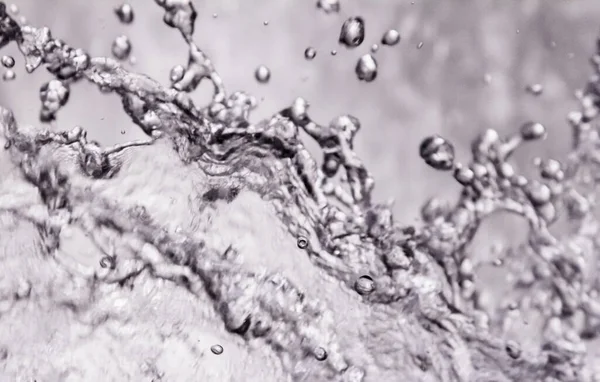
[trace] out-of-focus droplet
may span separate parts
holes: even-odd
[[[378,67],[377,62],[373,56],[369,54],[361,56],[358,61],[355,68],[355,72],[359,80],[367,82],[371,82],[376,79],[378,72]]]
[[[256,80],[260,83],[265,83],[269,82],[271,75],[270,69],[263,65],[260,65],[255,71],[255,76]]]
[[[442,137],[438,135],[434,135],[424,139],[420,145],[419,152],[421,157],[427,164],[435,169],[446,171],[453,168],[455,155],[454,152],[454,148],[452,144]]]
[[[526,91],[527,92],[532,95],[537,96],[541,95],[543,92],[543,86],[540,84],[530,84],[532,85],[527,85],[525,89]]]
[[[323,361],[327,359],[328,355],[326,350],[325,349],[321,347],[317,347],[316,349],[315,347],[314,354],[315,358],[319,361]]]
[[[116,37],[112,44],[112,53],[114,57],[120,60],[124,60],[128,58],[131,52],[132,48],[131,43],[128,37],[124,35]]]
[[[491,84],[492,80],[492,76],[489,74],[485,74],[484,77],[484,83],[487,85]]]
[[[13,57],[12,56],[4,55],[3,57],[2,55],[1,61],[2,65],[6,68],[13,68],[15,64],[15,61]]]
[[[521,349],[520,344],[515,341],[511,340],[510,340],[506,342],[506,346],[505,349],[507,353],[510,357],[514,359],[518,359],[521,355]]]
[[[17,15],[19,13],[19,9],[17,5],[15,4],[10,4],[9,6],[9,10],[13,15]]]
[[[373,44],[371,47],[371,51],[372,53],[376,53],[379,49],[379,45],[377,44]]]
[[[542,178],[547,179],[559,181],[563,180],[564,176],[564,173],[562,168],[562,164],[558,161],[553,159],[542,160],[539,166],[540,170],[540,174]]]
[[[16,77],[16,75],[14,71],[10,69],[7,69],[3,74],[3,80],[6,81],[11,81],[15,79]]]
[[[125,130],[121,130],[121,132],[119,132],[123,135],[127,132]]]
[[[338,0],[318,0],[317,3],[317,7],[327,13],[336,13],[340,11],[340,1]]]
[[[539,206],[547,203],[551,200],[552,194],[550,188],[545,184],[535,180],[528,183],[524,190],[527,196],[533,205]]]
[[[217,17],[218,19],[218,14],[217,13],[213,13],[212,17],[216,19]]]
[[[222,346],[217,344],[212,346],[211,347],[210,349],[213,354],[218,355],[222,354],[224,350]]]
[[[291,107],[291,117],[294,122],[298,124],[299,123],[307,118],[307,113],[309,105],[305,99],[298,97],[294,101]]]
[[[399,43],[401,38],[399,33],[398,31],[394,29],[389,29],[391,30],[386,31],[382,37],[381,41],[382,45],[393,46]]]
[[[546,130],[545,126],[539,123],[530,121],[523,124],[520,129],[520,134],[522,139],[528,141],[542,139],[546,137]]]
[[[375,289],[375,283],[373,279],[369,276],[367,275],[363,275],[356,280],[355,285],[355,291],[361,295],[368,295],[372,293]]]
[[[457,167],[454,173],[454,177],[456,181],[460,183],[461,185],[466,186],[472,183],[474,179],[474,174],[473,170],[467,167],[462,166],[458,167]]]
[[[302,249],[306,249],[308,246],[309,242],[307,237],[303,236],[299,236],[297,239],[297,244],[298,248]]]
[[[423,42],[419,42],[417,46],[417,49],[421,49],[422,48],[424,44]]]
[[[175,65],[170,71],[169,78],[170,76],[170,81],[173,83],[179,82],[183,77],[185,72],[185,68],[181,65]]]
[[[337,51],[335,50],[331,50],[330,54],[333,56],[335,56],[337,53]]]
[[[126,3],[123,3],[114,10],[115,13],[121,23],[125,24],[129,24],[133,22],[134,20],[134,13],[132,8],[130,4]]]
[[[316,49],[312,48],[313,47],[309,47],[305,49],[304,53],[304,57],[308,60],[313,60],[316,56]]]
[[[358,16],[348,18],[343,24],[340,33],[339,39],[339,43],[347,47],[352,48],[359,46],[364,40],[365,34],[365,30],[364,19]]]

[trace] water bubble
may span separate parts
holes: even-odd
[[[129,38],[125,35],[121,35],[114,40],[112,44],[112,53],[114,57],[120,60],[124,60],[128,58],[131,52],[132,48]]]
[[[357,281],[355,283],[355,291],[361,295],[367,295],[371,293],[375,290],[375,282],[370,276],[364,275],[360,277],[359,277]]]
[[[308,60],[313,60],[316,56],[316,49],[312,48],[313,47],[309,47],[305,49],[304,53],[304,57]]]
[[[15,63],[15,61],[13,57],[12,56],[4,55],[3,57],[2,55],[1,61],[2,65],[6,68],[10,68],[14,67]]]
[[[3,80],[6,81],[11,81],[15,79],[16,77],[16,75],[14,71],[10,69],[7,69],[3,74]]]
[[[522,139],[528,141],[541,139],[545,138],[547,132],[545,126],[539,123],[530,121],[523,124],[520,129],[520,134]]]
[[[268,26],[269,22],[270,21],[266,20],[262,22],[264,23],[263,24],[264,26]]]
[[[123,3],[123,4],[117,7],[114,11],[120,22],[124,24],[129,24],[133,22],[134,18],[134,13],[132,8],[130,4],[126,3]]]
[[[303,249],[307,248],[309,243],[308,238],[304,236],[299,236],[297,239],[297,244],[298,248]]]
[[[337,53],[337,51],[335,50],[331,50],[330,54],[333,56],[335,56]]]
[[[371,47],[371,51],[372,53],[376,53],[379,49],[379,45],[377,44],[373,44]]]
[[[513,340],[509,340],[506,344],[505,349],[507,353],[510,357],[514,359],[518,359],[521,355],[521,349],[520,344]]]
[[[217,17],[218,19],[218,14],[217,13],[213,13],[212,17],[216,19]]]
[[[433,135],[424,139],[420,145],[419,150],[420,156],[427,164],[435,169],[444,171],[452,169],[454,162],[454,148],[452,144],[442,137],[438,135]]]
[[[377,63],[373,56],[369,54],[361,56],[358,61],[355,68],[355,72],[359,80],[367,82],[371,82],[376,79],[377,75]]]
[[[317,3],[317,7],[327,13],[336,13],[340,11],[340,4],[339,0],[318,0]]]
[[[327,359],[328,355],[326,350],[322,347],[318,347],[314,349],[314,354],[315,358],[319,361],[323,361]]]
[[[348,18],[343,24],[340,33],[339,39],[339,43],[351,48],[359,46],[364,41],[365,33],[364,19],[358,16]]]
[[[559,161],[552,159],[542,160],[539,166],[540,170],[540,174],[544,179],[548,179],[557,181],[561,181],[564,177],[564,172],[563,172],[561,163]]]
[[[260,83],[266,83],[270,80],[271,74],[270,70],[266,66],[262,65],[255,70],[255,76],[256,80]]]
[[[538,96],[542,94],[543,92],[543,86],[540,84],[533,84],[526,86],[525,90],[530,94],[536,96]]]
[[[424,44],[423,42],[419,42],[417,46],[417,49],[421,49],[422,48]]]
[[[126,134],[126,131],[125,130],[121,130],[120,132],[122,135]]]
[[[399,43],[401,38],[399,33],[398,31],[394,29],[389,29],[391,30],[386,31],[382,37],[381,41],[382,45],[393,46]]]
[[[170,71],[169,78],[170,76],[170,81],[173,83],[179,82],[184,76],[185,72],[185,68],[181,65],[175,65]]]
[[[210,349],[213,354],[218,355],[222,354],[224,350],[222,346],[217,344],[212,346],[211,347]]]

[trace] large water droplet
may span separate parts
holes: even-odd
[[[6,81],[11,81],[15,79],[16,77],[16,75],[14,71],[10,69],[7,69],[3,74],[3,80]]]
[[[382,36],[381,43],[384,45],[393,46],[399,43],[401,38],[399,33],[398,31],[394,29],[389,29],[391,30],[386,31],[384,35]]]
[[[360,277],[359,277],[355,283],[355,289],[359,294],[363,295],[367,295],[372,293],[375,289],[375,283],[373,279],[369,276],[368,275],[364,275]]]
[[[340,1],[338,0],[318,0],[317,3],[317,7],[327,13],[336,13],[340,11]]]
[[[536,140],[540,139],[545,138],[546,134],[546,130],[545,126],[539,123],[535,122],[526,122],[521,126],[520,130],[520,134],[523,140],[529,141],[532,140]]]
[[[339,38],[339,42],[344,45],[351,48],[359,46],[364,41],[365,33],[365,29],[364,22],[363,18],[359,17],[351,17],[344,22],[342,26]]]
[[[444,171],[452,169],[455,155],[454,152],[454,148],[452,144],[442,137],[438,135],[434,135],[424,139],[420,145],[419,152],[422,159],[430,166],[438,170],[444,170]]]
[[[123,4],[117,7],[114,11],[118,18],[121,23],[125,24],[129,24],[133,22],[134,18],[134,13],[132,8],[130,4],[126,3],[123,3]]]
[[[6,68],[10,68],[14,67],[15,63],[15,61],[13,57],[12,56],[4,55],[3,57],[2,55],[1,61],[2,65]]]
[[[314,48],[310,47],[309,47],[305,49],[304,53],[304,57],[308,60],[313,60],[316,56],[316,51]]]
[[[217,344],[212,346],[211,347],[210,349],[213,354],[218,355],[222,354],[224,350],[222,346]]]
[[[128,58],[131,52],[132,48],[129,38],[125,35],[121,35],[114,40],[112,46],[112,53],[114,57],[120,60],[124,60]]]
[[[371,82],[376,79],[378,71],[378,67],[377,62],[373,56],[369,54],[365,54],[358,61],[355,68],[355,72],[359,80],[367,82]]]
[[[263,65],[260,65],[255,71],[255,76],[256,80],[260,83],[265,83],[269,82],[271,75],[270,69]]]

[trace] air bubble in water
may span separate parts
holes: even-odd
[[[297,239],[297,244],[298,248],[303,249],[307,248],[308,246],[308,239],[304,236],[299,236]]]
[[[305,49],[304,53],[304,57],[308,60],[313,60],[316,56],[316,51],[314,48],[310,47],[309,47]]]
[[[351,48],[359,46],[364,40],[365,34],[365,30],[364,21],[362,17],[351,17],[344,22],[341,29],[339,39],[339,43]]]
[[[327,13],[336,13],[340,11],[340,4],[339,0],[318,0],[317,3],[317,7]]]
[[[359,277],[357,281],[355,283],[355,288],[356,292],[362,295],[368,295],[372,293],[375,289],[375,283],[373,279],[369,276],[368,275],[364,275],[360,277]]]
[[[121,35],[114,40],[112,46],[112,53],[114,57],[120,60],[124,60],[128,58],[131,52],[132,48],[129,38],[125,35]]]
[[[435,169],[446,171],[452,169],[454,162],[454,148],[452,144],[442,137],[438,135],[434,135],[424,139],[420,145],[419,149],[419,153],[421,157],[427,164]]]
[[[393,46],[399,43],[400,41],[400,35],[398,31],[394,29],[389,29],[391,30],[386,31],[384,35],[382,36],[381,43],[388,46]]]
[[[358,61],[355,68],[355,72],[359,80],[367,82],[371,82],[376,79],[377,75],[377,63],[373,56],[369,54],[365,54]]]
[[[10,69],[7,69],[3,74],[3,80],[6,81],[11,81],[15,79],[16,77],[16,75],[14,71]]]
[[[210,349],[213,354],[218,355],[222,354],[224,350],[222,346],[217,344],[212,346],[211,347]]]
[[[123,4],[117,7],[114,11],[118,18],[121,23],[125,24],[129,24],[133,22],[134,18],[134,13],[132,8],[130,4],[126,3],[123,3]]]
[[[546,130],[545,126],[539,123],[535,122],[526,122],[521,126],[520,130],[520,134],[522,139],[528,141],[541,139],[546,137]]]
[[[319,361],[323,361],[327,359],[328,355],[326,350],[322,347],[317,347],[314,351],[314,355],[317,360]]]
[[[185,68],[181,65],[175,65],[170,71],[170,81],[173,83],[179,82],[183,77],[185,73]]]
[[[266,66],[262,65],[255,70],[255,76],[256,80],[260,83],[266,83],[270,80],[271,74],[270,70]]]
[[[533,84],[526,86],[526,91],[530,94],[536,96],[538,96],[542,94],[543,92],[543,86],[540,84]]]
[[[10,68],[14,67],[15,63],[15,61],[13,57],[12,56],[4,55],[3,57],[2,55],[1,61],[2,65],[6,68]]]

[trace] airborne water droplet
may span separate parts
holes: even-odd
[[[134,13],[132,8],[130,4],[126,3],[124,3],[117,8],[116,7],[114,11],[118,18],[121,23],[125,24],[129,24],[133,22],[134,18]]]
[[[322,9],[324,12],[329,13],[336,13],[340,11],[340,4],[339,0],[318,0],[317,3],[317,8]]]
[[[222,346],[217,344],[212,346],[211,347],[210,349],[213,354],[218,355],[222,354],[224,350]]]
[[[419,153],[421,157],[427,164],[435,169],[447,171],[453,167],[454,159],[454,148],[452,144],[445,139],[438,135],[436,135],[425,138],[422,142],[419,148]]]
[[[541,139],[546,137],[546,130],[545,126],[539,123],[533,122],[526,122],[521,126],[520,130],[520,134],[522,139],[528,141]]]
[[[175,65],[170,71],[170,81],[173,83],[179,82],[183,77],[185,72],[185,68],[181,65]]]
[[[297,244],[298,248],[303,249],[307,248],[308,246],[308,239],[304,236],[299,236],[297,239]]]
[[[379,48],[378,44],[373,44],[371,47],[371,51],[372,53],[376,53],[379,49]]]
[[[335,50],[331,50],[330,54],[333,56],[335,56],[337,53],[337,51]]]
[[[304,57],[308,60],[313,60],[316,56],[316,51],[314,48],[310,47],[309,47],[305,49],[304,53]]]
[[[11,81],[15,79],[16,77],[16,75],[14,71],[10,69],[9,69],[5,71],[3,75],[3,80],[6,81]]]
[[[381,43],[384,45],[393,46],[399,43],[400,41],[400,35],[398,31],[394,29],[389,29],[391,30],[386,31],[384,35],[382,36]]]
[[[364,21],[362,17],[351,17],[344,22],[341,29],[339,39],[339,43],[351,48],[359,46],[364,40],[365,34],[365,30]]]
[[[263,65],[262,65],[257,68],[255,72],[255,76],[256,80],[260,83],[265,83],[269,82],[271,75],[270,69]]]
[[[419,42],[417,46],[417,49],[421,49],[422,48],[424,44],[423,42]]]
[[[359,80],[367,82],[371,82],[376,79],[377,75],[377,63],[373,56],[369,54],[365,54],[358,61],[355,68],[355,72]]]
[[[526,91],[530,94],[536,96],[538,96],[542,94],[543,90],[543,86],[540,84],[531,84],[526,87]]]
[[[6,68],[10,68],[14,67],[15,63],[15,61],[13,57],[12,56],[4,55],[3,57],[2,55],[1,61],[2,65]]]
[[[373,279],[369,276],[368,275],[364,275],[360,277],[359,277],[357,281],[355,283],[355,290],[361,295],[367,295],[372,293],[375,289],[375,283]]]
[[[10,4],[9,6],[9,10],[13,15],[17,15],[19,13],[19,9],[17,5],[15,4]]]
[[[316,349],[315,347],[314,354],[315,358],[319,361],[323,361],[327,359],[328,355],[326,350],[322,347],[317,347]]]
[[[112,46],[112,53],[114,57],[120,60],[124,60],[128,58],[131,52],[132,48],[129,38],[125,35],[121,35],[114,40]]]

